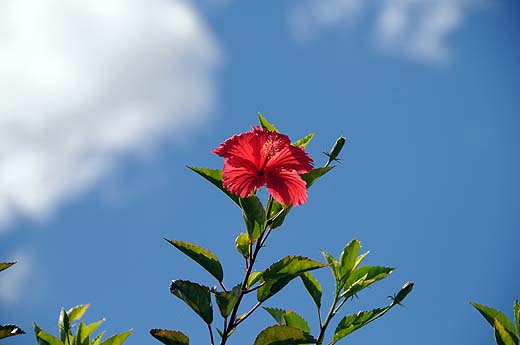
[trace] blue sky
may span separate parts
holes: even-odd
[[[205,272],[164,241],[162,237],[190,241],[214,251],[223,262],[227,286],[240,281],[243,267],[232,241],[243,228],[240,211],[216,189],[184,167],[190,165],[221,168],[222,160],[209,152],[232,134],[250,129],[260,111],[293,139],[317,132],[308,149],[318,166],[326,161],[323,154],[340,134],[348,137],[341,164],[311,189],[308,203],[293,210],[283,229],[274,233],[258,264],[259,269],[287,254],[304,255],[321,260],[320,248],[337,255],[348,241],[356,237],[370,253],[366,263],[398,267],[389,278],[365,292],[344,309],[344,314],[380,306],[409,279],[417,285],[402,307],[393,310],[383,318],[347,338],[349,344],[491,344],[493,331],[467,302],[475,301],[501,309],[511,316],[513,300],[519,299],[518,256],[515,250],[520,239],[519,162],[519,50],[517,42],[519,5],[512,1],[470,0],[361,2],[356,0],[247,2],[202,0],[193,2],[153,0],[114,1],[113,7],[80,0],[73,6],[61,0],[7,1],[0,5],[0,88],[5,97],[0,107],[0,259],[20,262],[0,275],[0,323],[16,323],[31,334],[33,321],[54,332],[59,308],[91,302],[86,321],[107,318],[103,328],[113,333],[135,328],[127,344],[159,343],[148,335],[149,328],[179,329],[189,335],[193,344],[208,343],[205,325],[180,301],[168,292],[170,279],[190,279],[213,286]],[[296,310],[316,326],[312,302],[297,281],[266,304]],[[272,323],[261,310],[234,334],[233,344],[251,344],[257,332]],[[331,279],[327,269],[316,273],[324,285],[324,300],[331,300]],[[33,334],[7,339],[7,344],[31,344]]]

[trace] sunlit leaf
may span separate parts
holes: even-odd
[[[279,133],[278,129],[272,124],[268,122],[264,116],[259,112],[258,113],[258,117],[261,127],[265,129]]]
[[[284,209],[284,206],[275,200],[273,200],[273,203],[269,214],[269,218],[270,222],[268,222],[268,226],[269,225],[274,229],[281,226],[282,225],[285,218],[288,213],[292,208],[292,206],[286,206]]]
[[[260,332],[255,340],[254,345],[293,345],[304,344],[317,343],[317,340],[309,334],[305,332],[298,328],[289,326],[276,325],[267,328]]]
[[[184,334],[182,332],[169,330],[159,329],[150,329],[150,334],[155,338],[164,344],[169,345],[189,345],[189,338]]]
[[[286,311],[286,310],[278,308],[268,307],[263,307],[263,309],[267,311],[275,320],[279,325],[286,325],[284,315]]]
[[[67,316],[68,314],[69,321],[74,321],[78,320],[83,317],[83,316],[86,312],[90,306],[90,304],[86,304],[84,305],[80,305],[70,308],[67,312]]]
[[[518,345],[518,339],[514,339],[511,335],[505,328],[498,319],[494,318],[494,332],[496,343],[499,345]]]
[[[317,307],[319,309],[321,306],[322,288],[320,284],[314,276],[310,273],[306,272],[302,274],[301,273],[300,277],[306,289],[309,293]]]
[[[339,282],[340,280],[339,265],[338,261],[330,254],[323,250],[321,250],[322,254],[326,260],[329,265],[330,268],[336,281]]]
[[[17,263],[15,262],[0,262],[0,271],[2,271],[10,267],[15,264]]]
[[[518,339],[515,328],[509,318],[504,314],[500,311],[495,309],[478,303],[470,302],[470,304],[474,306],[488,322],[492,327],[495,327],[495,320],[496,318],[499,322],[517,343]]]
[[[83,322],[82,321],[78,327],[75,338],[75,345],[89,345],[90,343],[89,338],[90,340],[90,334],[96,330],[104,321],[105,320],[102,320],[95,322],[88,325]]]
[[[358,253],[361,247],[361,243],[357,240],[352,240],[346,245],[339,258],[339,272],[342,280],[346,279],[354,267]]]
[[[103,337],[105,333],[105,331],[102,331],[101,333],[92,340],[91,345],[101,345]]]
[[[128,331],[123,333],[117,334],[107,339],[103,342],[102,341],[101,345],[120,345],[124,343],[124,342],[133,331],[133,329],[131,329]]]
[[[302,174],[301,176],[303,180],[307,183],[307,188],[308,188],[313,184],[320,178],[334,168],[334,166],[330,166],[328,167],[324,167],[316,168],[307,173]]]
[[[223,192],[232,200],[239,206],[239,197],[233,194],[232,194],[223,187],[222,176],[222,171],[218,169],[214,169],[197,167],[187,167],[206,179],[218,188]]]
[[[200,265],[207,271],[212,275],[219,281],[223,281],[223,270],[220,262],[216,255],[210,251],[194,244],[177,240],[166,240],[171,244],[189,257]]]
[[[394,268],[379,266],[363,266],[358,268],[352,272],[347,280],[346,285],[347,287],[359,279],[364,277],[363,288],[367,287],[373,283],[382,279],[386,278],[394,269]]]
[[[251,287],[252,286],[261,279],[264,272],[265,271],[261,271],[257,272],[252,272],[249,277],[246,285],[247,287]]]
[[[35,323],[34,326],[34,331],[38,345],[64,345],[64,343],[62,342],[56,337],[44,331]]]
[[[301,316],[295,312],[291,310],[289,310],[284,313],[283,317],[287,326],[290,326],[298,328],[302,330],[307,333],[310,333],[310,328],[306,320]]]
[[[241,284],[238,284],[230,291],[215,292],[216,301],[220,312],[223,318],[229,316],[231,312],[239,298],[242,291],[242,287]]]
[[[235,244],[238,251],[244,258],[248,258],[250,255],[250,241],[248,233],[240,233],[237,237],[235,241]]]
[[[7,325],[0,325],[0,339],[18,335],[25,334],[25,333],[22,329],[15,325],[9,324]]]
[[[213,311],[211,303],[209,288],[186,280],[173,280],[170,286],[170,292],[185,302],[193,310],[209,325],[213,320]]]
[[[306,147],[308,144],[313,138],[315,134],[316,133],[311,133],[293,143],[292,144],[293,146],[300,147]]]
[[[67,312],[63,309],[62,308],[59,318],[58,323],[60,334],[60,340],[65,343],[71,341],[68,341],[68,338],[72,338],[72,334],[70,328],[70,320]]]
[[[266,281],[286,276],[296,276],[308,271],[324,267],[327,265],[306,257],[298,256],[287,256],[273,264],[267,269],[264,271],[263,278]]]
[[[266,218],[266,213],[264,208],[262,204],[256,195],[252,195],[247,198],[239,198],[239,204],[243,211],[243,216],[246,227],[250,240],[254,242],[260,237],[265,228]]]

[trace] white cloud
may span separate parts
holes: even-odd
[[[19,300],[27,290],[25,289],[25,285],[30,275],[32,268],[32,260],[31,256],[24,252],[15,252],[10,259],[17,262],[15,265],[1,272],[0,273],[0,304],[13,304]],[[11,261],[4,258],[0,258],[4,261]]]
[[[483,2],[479,0],[388,0],[384,1],[334,0],[308,0],[297,3],[289,12],[289,22],[293,33],[297,38],[308,37],[324,28],[333,27],[343,23],[350,23],[359,18],[363,8],[370,7],[375,16],[369,25],[374,27],[375,38],[379,47],[386,51],[429,62],[441,62],[449,58],[449,51],[447,41],[449,35],[459,29],[468,10]],[[333,16],[323,15],[321,10],[326,7],[332,8]]]
[[[199,15],[189,2],[181,0],[5,0],[0,3],[0,154],[0,231],[5,229],[15,215],[38,217],[47,216],[65,200],[87,189],[115,165],[119,155],[137,150],[167,134],[184,133],[186,129],[203,123],[214,103],[215,74],[219,59],[219,49]]]

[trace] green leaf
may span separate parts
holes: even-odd
[[[235,244],[238,251],[244,258],[248,258],[250,255],[250,241],[248,233],[240,233],[237,237],[235,241]]]
[[[101,333],[92,340],[91,345],[101,345],[103,337],[105,333],[105,331],[102,331]]]
[[[307,190],[313,184],[320,178],[334,168],[334,166],[328,166],[330,167],[316,168],[307,173],[300,175],[303,180],[307,183]]]
[[[209,288],[186,280],[173,280],[170,286],[170,292],[181,299],[201,317],[207,324],[211,324],[213,320],[213,311],[211,303]]]
[[[340,136],[336,141],[334,145],[328,154],[324,152],[325,155],[329,158],[326,164],[325,163],[325,167],[328,167],[332,161],[339,161],[338,156],[342,149],[346,141],[345,137]]]
[[[166,240],[171,244],[189,257],[200,265],[220,282],[222,282],[223,278],[223,270],[220,262],[216,255],[210,251],[194,244],[177,240]]]
[[[86,312],[90,306],[90,304],[86,304],[84,305],[78,305],[69,309],[67,313],[69,320],[70,321],[74,321],[78,320],[83,317],[83,316]]]
[[[0,271],[6,270],[8,268],[17,263],[15,262],[0,262]]]
[[[279,132],[275,126],[267,121],[259,111],[258,113],[258,118],[262,128],[279,133]]]
[[[284,315],[286,312],[286,310],[279,308],[267,307],[263,307],[263,309],[267,311],[275,320],[279,325],[286,325],[286,321],[285,320]]]
[[[7,325],[0,325],[0,339],[18,335],[25,334],[25,333],[22,329],[15,325],[9,324]]]
[[[230,315],[231,312],[239,298],[242,291],[242,287],[241,284],[237,284],[231,291],[227,292],[224,291],[215,293],[216,300],[219,310],[221,314],[224,318]]]
[[[306,257],[298,256],[286,256],[277,262],[273,264],[267,269],[264,271],[263,278],[266,281],[283,277],[288,276],[297,276],[305,272],[316,269],[321,268],[326,266],[326,264],[321,263]]]
[[[75,340],[75,345],[89,345],[90,343],[90,334],[96,330],[104,321],[105,320],[101,320],[87,325],[83,322],[81,322],[76,333]]]
[[[102,341],[101,345],[120,345],[124,343],[124,342],[133,331],[133,329],[131,329],[126,332],[114,335],[103,342]]]
[[[239,206],[239,197],[233,194],[232,194],[223,187],[222,176],[222,170],[216,169],[205,168],[197,167],[188,167],[188,168],[200,175],[217,187]]]
[[[350,286],[361,278],[364,278],[362,286],[363,289],[375,282],[385,278],[394,270],[394,268],[379,266],[363,266],[353,271],[347,280],[346,287]]]
[[[361,247],[361,243],[357,240],[351,240],[345,247],[339,258],[339,271],[341,280],[347,280],[348,276],[353,269],[355,264],[358,253]]]
[[[393,304],[400,304],[412,290],[414,286],[414,283],[409,281],[410,282],[405,283],[401,289],[396,295],[392,297]]]
[[[258,288],[257,293],[257,299],[260,303],[271,297],[285,287],[290,281],[297,276],[285,276],[280,278],[272,280],[266,281],[265,284]]]
[[[318,309],[320,309],[321,306],[322,288],[320,284],[314,276],[310,273],[306,272],[299,276],[300,277],[306,289],[309,293],[312,298]]]
[[[59,318],[58,323],[60,336],[60,340],[65,343],[71,342],[67,338],[72,338],[72,334],[70,328],[70,322],[68,314],[64,309],[62,309]]]
[[[317,340],[309,334],[296,327],[276,325],[267,328],[260,332],[255,340],[254,345],[293,345],[304,344],[317,343]]]
[[[291,310],[287,310],[283,315],[285,322],[286,325],[298,328],[307,333],[310,333],[310,328],[306,320],[301,316],[295,312]]]
[[[517,331],[517,334],[520,338],[520,303],[517,299],[514,304],[514,319]]]
[[[518,337],[516,334],[515,328],[512,323],[507,316],[500,311],[490,307],[476,303],[470,301],[470,304],[474,306],[488,322],[492,327],[495,327],[495,320],[496,318],[499,322],[511,336],[518,343]]]
[[[266,217],[265,209],[260,201],[257,196],[252,195],[247,198],[240,198],[239,203],[243,211],[243,216],[247,231],[249,235],[250,240],[254,242],[258,239],[264,230],[265,229]]]
[[[358,329],[366,325],[377,318],[381,316],[388,311],[391,307],[385,308],[378,308],[368,311],[361,311],[356,314],[350,314],[341,319],[336,329],[334,334],[333,341],[336,342]]]
[[[514,339],[511,335],[505,328],[498,319],[494,318],[494,331],[496,343],[499,345],[518,345],[518,339]]]
[[[150,329],[150,334],[164,344],[169,345],[189,345],[189,339],[186,335],[181,332],[177,331],[160,329]]]
[[[293,146],[300,147],[306,147],[308,144],[313,138],[315,134],[316,133],[311,133],[293,143],[292,144]]]
[[[64,345],[64,343],[54,336],[44,331],[35,323],[34,326],[34,331],[36,336],[37,344],[40,345]]]
[[[336,281],[339,282],[341,277],[340,278],[339,268],[339,264],[335,258],[330,254],[323,250],[321,250],[322,254],[326,260],[329,265],[330,268]]]
[[[249,277],[246,285],[247,287],[251,287],[252,286],[261,279],[264,272],[265,271],[261,271],[257,272],[252,272]]]
[[[283,223],[285,219],[286,216],[292,208],[292,206],[286,206],[284,209],[284,206],[275,200],[273,200],[273,203],[270,211],[268,225],[269,225],[274,229],[280,227]]]

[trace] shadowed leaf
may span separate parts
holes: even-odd
[[[173,280],[170,286],[170,292],[185,302],[191,308],[208,324],[212,323],[213,319],[213,311],[211,303],[209,288],[186,280]]]
[[[299,276],[300,277],[306,289],[309,293],[317,307],[319,309],[321,306],[322,288],[320,284],[317,280],[311,273],[307,272],[306,272]]]
[[[7,325],[0,325],[0,339],[18,335],[25,334],[25,333],[22,329],[15,325],[9,324]]]
[[[267,328],[260,332],[255,340],[254,345],[293,345],[304,344],[317,343],[317,340],[309,334],[296,327],[276,325]]]
[[[166,240],[171,244],[196,262],[212,275],[220,282],[223,280],[223,270],[220,262],[216,255],[210,251],[199,246],[190,243],[177,240]]]
[[[334,168],[333,166],[328,166],[330,167],[324,167],[316,168],[307,173],[302,174],[301,176],[303,180],[307,183],[307,188],[309,188],[313,184],[320,178]]]
[[[155,338],[164,344],[169,345],[189,345],[189,338],[184,334],[182,332],[169,330],[159,329],[150,329],[150,334]]]
[[[223,318],[229,316],[233,308],[238,300],[242,290],[241,284],[237,284],[231,291],[227,292],[224,291],[215,293],[216,301],[220,312]]]
[[[284,315],[286,311],[286,310],[278,308],[268,307],[263,307],[263,309],[267,311],[275,320],[279,325],[286,325]]]
[[[218,169],[214,169],[197,167],[188,167],[188,168],[200,175],[217,187],[239,206],[239,197],[233,194],[232,194],[223,187],[222,176],[222,171]]]
[[[243,216],[246,227],[250,240],[254,242],[258,239],[264,230],[266,221],[266,215],[264,207],[256,195],[252,195],[247,198],[239,198],[239,204],[243,211]]]
[[[2,271],[10,267],[15,264],[17,263],[15,262],[0,262],[0,271]]]
[[[285,276],[278,279],[270,280],[268,281],[257,290],[257,299],[260,303],[264,301],[271,297],[285,287],[290,281],[297,276]]]

